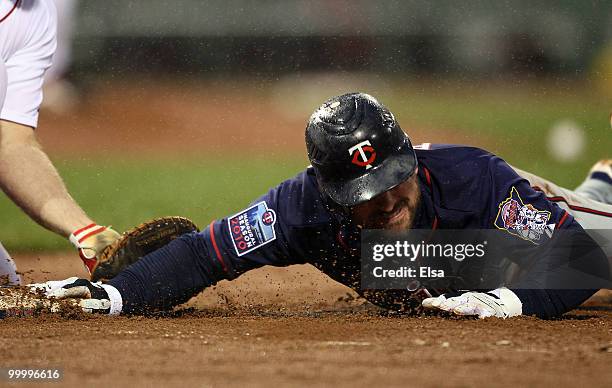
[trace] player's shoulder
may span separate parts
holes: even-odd
[[[452,169],[460,167],[481,168],[488,168],[492,161],[500,159],[496,155],[484,149],[472,146],[451,144],[442,144],[425,143],[414,146],[415,152],[419,161],[426,165],[431,165],[431,168]]]
[[[436,177],[438,182],[443,182],[445,187],[465,190],[470,187],[476,190],[500,180],[514,179],[516,175],[502,158],[484,149],[472,146],[445,144],[428,144],[414,147],[419,165],[427,169],[432,176]]]
[[[467,145],[453,144],[431,143],[422,143],[413,146],[418,155],[419,154],[425,155],[430,154],[491,154],[491,152],[481,148],[473,146]]]
[[[268,193],[266,197],[272,202],[274,207],[283,215],[283,218],[287,224],[295,226],[303,226],[323,224],[328,224],[330,220],[330,215],[319,190],[313,168],[309,167],[292,177],[282,182]]]
[[[287,195],[300,193],[297,199],[302,201],[309,198],[312,198],[315,191],[318,191],[317,188],[316,178],[312,167],[309,166],[294,176],[280,183],[277,188],[284,191]]]

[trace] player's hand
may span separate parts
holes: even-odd
[[[503,287],[484,293],[485,292],[466,291],[456,294],[446,294],[433,298],[427,298],[422,301],[422,306],[427,309],[435,309],[445,311],[453,314],[465,316],[477,316],[481,318],[494,317],[505,318],[522,315],[522,304],[519,298],[509,289]]]
[[[70,242],[77,248],[79,254],[90,274],[92,274],[98,263],[98,259],[105,248],[109,246],[121,237],[119,233],[118,233],[109,226],[101,226],[94,223],[73,232],[69,237]]]
[[[76,277],[72,277],[67,279],[59,281],[50,281],[43,283],[32,284],[28,285],[33,292],[42,291],[48,298],[63,299],[75,299],[79,300],[79,305],[85,313],[98,313],[112,315],[116,315],[121,312],[122,304],[122,299],[120,294],[117,289],[107,284],[93,283],[86,279],[80,279]]]
[[[49,296],[52,292],[78,280],[78,277],[71,277],[64,280],[54,281],[49,281],[42,283],[32,283],[27,285],[33,293],[38,293],[42,292],[44,295]]]

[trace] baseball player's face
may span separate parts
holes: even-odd
[[[412,177],[394,188],[379,195],[367,202],[356,206],[352,210],[352,218],[355,223],[366,229],[406,230],[412,227],[416,213],[420,204],[420,191],[416,172]]]

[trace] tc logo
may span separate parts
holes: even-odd
[[[262,214],[262,220],[265,225],[269,226],[273,224],[275,220],[275,214],[273,210],[269,209]]]
[[[349,154],[353,156],[352,163],[359,166],[364,167],[368,169],[372,167],[371,164],[375,161],[376,153],[369,140],[365,140],[352,147],[348,150]],[[369,153],[369,156],[366,154]]]

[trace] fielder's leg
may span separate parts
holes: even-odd
[[[592,172],[585,182],[574,191],[561,187],[549,181],[538,176],[513,167],[518,174],[529,181],[532,187],[536,188],[544,192],[550,201],[554,202],[567,211],[579,222],[584,229],[612,229],[612,201],[607,203],[596,200],[593,198],[609,199],[612,191],[612,185],[593,177]]]
[[[587,178],[579,187],[575,189],[575,192],[579,194],[603,203],[612,204],[612,159],[597,162],[590,171]]]
[[[549,200],[556,203],[562,208],[572,215],[577,221],[600,245],[608,257],[612,259],[612,203],[606,203],[595,200],[592,198],[609,198],[609,192],[612,191],[612,185],[606,183],[600,184],[597,178],[593,178],[594,167],[585,182],[575,191],[563,188],[551,182],[540,177],[513,167],[518,174],[529,181],[532,187],[536,188],[544,192]]]
[[[21,279],[17,272],[16,264],[9,255],[5,248],[4,248],[0,242],[0,286],[19,285],[21,284]]]

